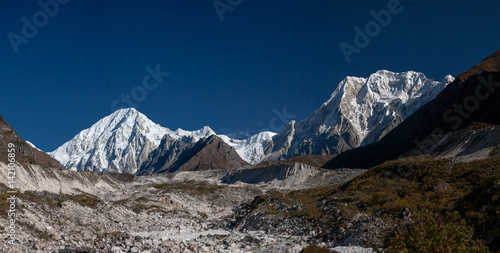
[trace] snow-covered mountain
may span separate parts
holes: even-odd
[[[91,171],[106,172],[135,173],[153,150],[157,148],[162,138],[167,134],[173,139],[190,137],[194,143],[199,140],[216,134],[210,127],[206,126],[199,130],[193,131],[186,131],[180,128],[174,131],[156,124],[135,109],[129,108],[119,110],[100,120],[89,128],[82,131],[71,140],[49,154],[70,170],[79,171]],[[264,132],[251,137],[246,140],[234,140],[224,135],[220,136],[226,143],[233,147],[244,160],[251,163],[258,161],[264,156],[262,146],[275,134],[270,132]]]
[[[273,137],[272,152],[266,156],[265,160],[277,160],[303,154],[337,154],[347,150],[377,141],[419,108],[431,100],[455,79],[449,75],[440,82],[427,79],[424,74],[412,71],[397,73],[385,70],[380,70],[366,78],[352,77],[346,77],[339,85],[327,101],[307,119],[297,122],[291,121],[281,133]]]
[[[120,172],[134,173],[137,168],[159,144],[161,139],[169,130],[154,123],[145,116],[134,109],[123,109],[115,112],[108,116],[103,118],[89,128],[82,131],[71,140],[65,143],[54,151],[49,153],[53,157],[59,161],[70,170],[79,171]]]
[[[243,160],[251,164],[255,164],[261,161],[269,151],[270,145],[268,145],[272,140],[276,133],[267,131],[264,131],[244,140],[231,139],[231,138],[225,135],[219,135],[220,138],[226,143],[233,147]]]

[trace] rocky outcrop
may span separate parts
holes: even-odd
[[[194,144],[194,139],[187,137],[175,139],[166,134],[162,139],[160,144],[158,148],[151,152],[147,160],[145,160],[140,169],[136,172],[137,176],[157,173],[173,166],[181,154],[187,149]]]
[[[205,170],[212,169],[227,169],[247,165],[248,163],[242,160],[234,148],[225,143],[222,139],[215,135],[201,139],[197,142],[193,142],[192,139],[184,139],[174,140],[167,136],[164,137],[158,149],[153,152],[138,172],[138,175],[151,174],[158,174],[170,172],[183,171]]]

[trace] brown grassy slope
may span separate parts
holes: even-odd
[[[500,158],[496,157],[464,163],[454,163],[447,159],[435,160],[422,156],[389,161],[370,169],[365,173],[340,186],[330,186],[296,191],[286,194],[270,191],[265,195],[257,197],[248,207],[251,211],[248,216],[264,212],[290,219],[300,219],[306,224],[311,224],[327,232],[338,225],[360,213],[364,213],[380,218],[394,224],[401,222],[401,218],[410,213],[428,211],[434,213],[450,213],[458,211],[471,227],[475,228],[476,236],[486,241],[491,248],[495,249],[500,243],[500,228],[493,228],[488,224],[495,224],[499,221],[500,205],[499,199],[500,193]],[[386,237],[390,235],[391,231],[387,231]],[[288,208],[282,208],[285,204]],[[273,209],[273,206],[281,208]]]

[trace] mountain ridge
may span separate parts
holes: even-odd
[[[370,143],[379,139],[421,106],[437,95],[454,78],[448,75],[440,82],[427,79],[423,73],[411,71],[397,73],[385,70],[379,70],[368,78],[354,77],[348,76],[342,80],[326,102],[306,119],[299,121],[293,121],[288,124],[283,131],[274,137],[272,151],[264,160],[277,160],[305,154],[327,155],[340,153],[347,150]]]
[[[192,131],[187,131],[180,128],[174,131],[155,123],[134,108],[127,108],[118,110],[94,123],[91,127],[83,130],[72,139],[48,154],[57,159],[69,169],[75,171],[97,171],[101,173],[136,173],[154,150],[160,145],[162,139],[166,134],[174,140],[179,140],[190,137],[194,143],[209,136],[217,135],[210,127],[206,126],[198,130]],[[262,132],[244,140],[238,140],[232,139],[225,135],[218,135],[222,139],[230,146],[234,148],[245,161],[256,163],[264,156],[263,146],[276,134],[271,132]]]

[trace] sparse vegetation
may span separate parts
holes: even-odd
[[[497,146],[495,147],[490,151],[489,156],[491,157],[500,156],[500,146]]]
[[[486,240],[487,244],[493,252],[500,251],[500,227],[492,224],[500,224],[500,171],[497,170],[495,175],[482,181],[482,183],[463,198],[458,201],[455,208],[468,222],[474,229],[479,237]]]
[[[262,209],[264,213],[282,217],[283,219],[298,218],[305,224],[311,224],[319,231],[318,238],[325,235],[325,230],[329,231],[333,228],[345,225],[345,221],[360,213],[364,213],[380,218],[394,225],[403,223],[402,217],[406,215],[427,212],[432,214],[441,213],[453,218],[443,218],[431,216],[410,227],[406,234],[398,234],[399,238],[414,236],[410,233],[422,233],[417,229],[424,228],[435,218],[439,222],[430,234],[422,234],[422,240],[429,236],[429,243],[450,238],[449,244],[460,248],[465,244],[470,244],[472,252],[486,252],[479,240],[498,241],[499,230],[490,224],[500,224],[500,175],[500,158],[491,158],[465,163],[453,163],[446,159],[434,160],[424,157],[413,157],[399,160],[390,161],[376,167],[346,183],[337,187],[333,186],[295,191],[286,194],[270,191],[265,195],[257,197],[245,207],[248,215],[257,209]],[[457,209],[460,216],[449,216]],[[495,243],[488,243],[489,248],[495,249]],[[458,220],[457,226],[449,224]],[[386,231],[388,237],[391,232]],[[436,237],[442,235],[446,238]],[[405,245],[394,245],[400,247]]]
[[[40,206],[45,206],[49,208],[60,208],[65,201],[71,201],[79,205],[95,209],[103,202],[97,197],[86,193],[70,195],[71,194],[58,194],[50,193],[45,191],[41,192],[33,191],[26,191],[22,193],[19,192],[14,195],[18,198],[35,203]],[[8,188],[4,185],[0,183],[0,215],[6,216],[9,205],[6,199],[10,196],[6,192]],[[18,209],[22,209],[22,206],[18,206]]]
[[[465,220],[460,218],[455,214],[449,214],[444,216],[426,212],[416,216],[416,222],[405,226],[400,226],[394,237],[390,240],[388,253],[423,252],[458,253],[473,252],[482,253],[490,252],[482,241],[473,239],[473,229],[466,224]]]
[[[95,209],[103,202],[99,198],[93,195],[87,194],[76,194],[72,195],[68,194],[57,194],[46,192],[39,192],[27,191],[22,194],[17,195],[24,199],[35,203],[42,206],[46,205],[51,208],[58,207],[62,207],[64,202],[71,201],[79,205]]]
[[[452,210],[456,201],[466,195],[484,179],[493,175],[500,167],[500,159],[494,158],[466,163],[454,164],[445,159],[441,160],[434,160],[423,158],[412,158],[388,162],[371,169],[366,173],[341,186],[329,195],[329,199],[337,197],[344,201],[356,203],[360,210],[369,214],[382,213],[389,217],[397,215],[405,208],[415,212],[422,210],[437,212],[445,210]]]

